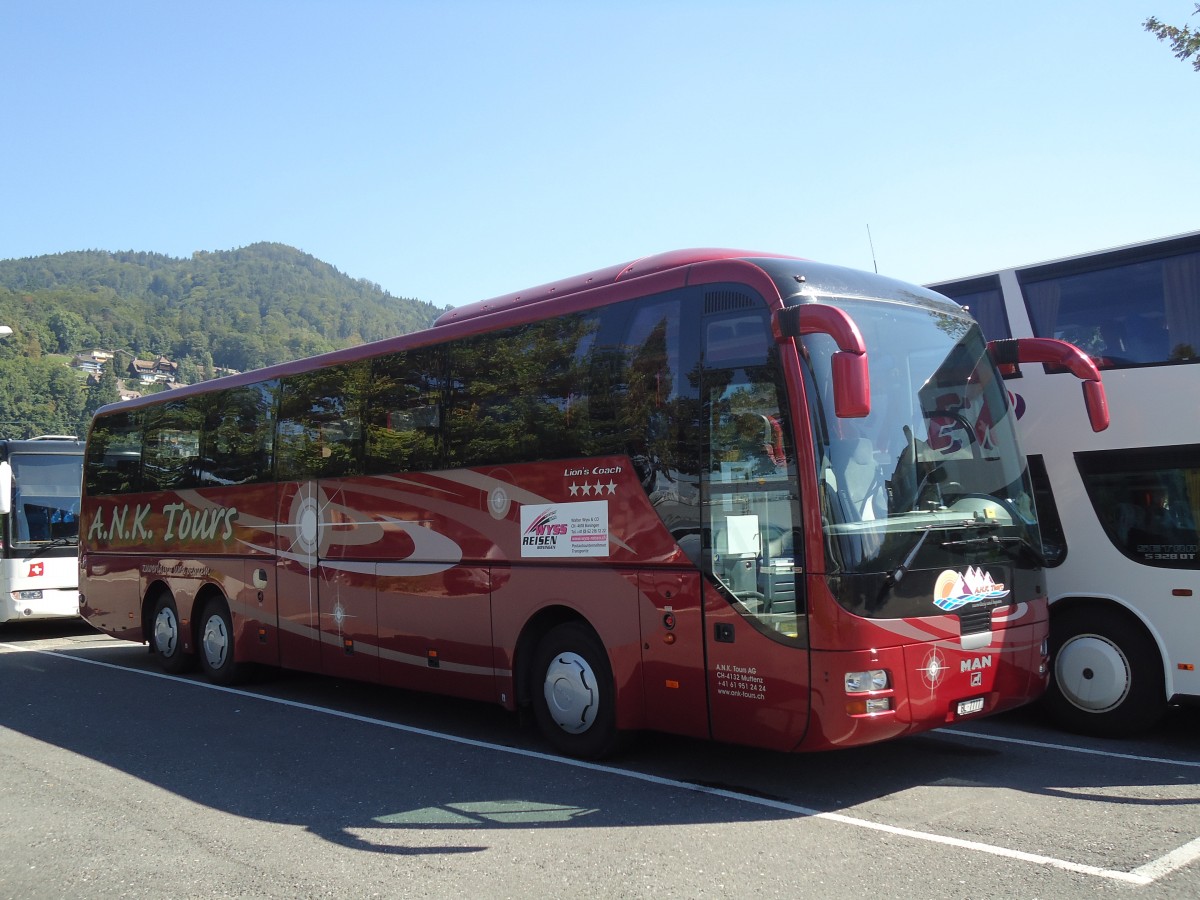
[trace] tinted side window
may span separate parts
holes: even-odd
[[[200,486],[249,484],[271,479],[274,434],[274,398],[278,383],[272,381],[223,391],[205,397],[206,407],[204,441],[198,474]]]
[[[1200,252],[1190,252],[1157,259],[1142,259],[1099,267],[1095,261],[1088,261],[1089,270],[1061,271],[1030,270],[1019,275],[1035,334],[1071,341],[1096,358],[1101,367],[1110,368],[1162,363],[1200,361]]]
[[[352,476],[360,473],[362,440],[361,411],[369,375],[369,367],[364,362],[324,368],[290,377],[283,381],[276,447],[278,479],[285,480]]]
[[[625,342],[625,369],[624,388],[619,395],[619,407],[625,419],[620,430],[631,437],[626,446],[653,501],[670,493],[681,503],[672,516],[686,518],[688,527],[698,526],[698,507],[691,507],[697,497],[700,468],[700,439],[699,313],[685,313],[685,297],[677,295],[640,302],[632,314]]]
[[[442,373],[443,348],[433,347],[400,352],[373,359],[367,405],[366,426],[365,473],[372,474],[405,471],[429,471],[442,468],[441,438],[444,377]]]
[[[187,400],[173,401],[148,409],[145,414],[145,424],[143,454],[143,490],[167,490],[193,488],[197,485],[203,412],[198,397]]]
[[[1011,331],[998,276],[993,275],[957,283],[934,286],[935,290],[967,308],[970,313],[978,322],[986,340],[1011,339]]]
[[[469,466],[583,456],[588,426],[587,407],[577,388],[584,378],[579,370],[579,345],[587,340],[594,326],[591,315],[581,314],[558,317],[468,339],[447,348],[447,404],[445,426],[446,465]]]
[[[1048,566],[1053,567],[1060,565],[1065,559],[1068,550],[1064,531],[1050,481],[1042,455],[1030,454],[1028,458],[1029,470],[1042,541],[1042,551]]]
[[[1200,568],[1197,556],[1197,522],[1200,517],[1200,444],[1162,448],[1076,453],[1076,461],[1097,517],[1114,546],[1127,557],[1148,566],[1194,570]]]
[[[85,489],[90,496],[135,492],[141,490],[141,469],[142,435],[140,417],[136,411],[111,414],[97,418],[93,424],[87,444],[85,474]]]

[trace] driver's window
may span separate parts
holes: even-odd
[[[765,316],[756,313],[706,322],[705,406],[709,438],[707,468],[711,575],[741,612],[775,634],[796,639],[799,633],[796,574],[798,542],[794,531],[799,522],[795,480],[795,454],[776,349]]]

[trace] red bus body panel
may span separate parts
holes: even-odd
[[[209,593],[226,597],[234,621],[236,659],[499,703],[512,710],[520,702],[518,679],[535,625],[567,614],[587,620],[608,652],[617,693],[618,728],[654,730],[785,750],[820,750],[878,741],[952,722],[962,699],[984,698],[983,714],[1028,702],[1045,687],[1046,602],[1040,594],[996,611],[988,648],[964,650],[956,616],[868,620],[841,608],[823,571],[824,535],[818,502],[801,503],[802,558],[810,568],[797,578],[805,602],[808,646],[784,644],[753,626],[685,555],[651,505],[628,457],[618,456],[481,468],[86,498],[80,521],[83,613],[98,628],[123,639],[146,641],[151,627],[147,598],[169,590],[184,625],[186,651],[195,651],[189,629]],[[232,386],[488,331],[537,318],[536,300],[555,297],[557,315],[696,284],[736,282],[758,291],[772,311],[784,305],[772,278],[734,251],[690,251],[654,257],[449,312],[429,331],[222,380]],[[520,509],[592,499],[607,503],[606,555],[569,559],[540,556],[528,545]],[[844,672],[878,668],[891,672],[891,710],[866,715],[848,709]],[[799,496],[818,497],[811,429],[795,428]],[[795,352],[781,354],[794,423],[809,421],[800,361]],[[200,384],[171,392],[181,399],[208,389]]]

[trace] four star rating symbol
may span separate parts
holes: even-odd
[[[609,495],[615,495],[617,487],[616,483],[610,480],[606,485],[599,482],[593,483],[586,482],[581,485],[572,482],[568,487],[571,496],[600,496],[606,493]]]

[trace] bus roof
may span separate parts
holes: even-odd
[[[16,439],[0,440],[0,458],[6,458],[14,454],[25,453],[33,453],[45,455],[78,455],[83,453],[84,447],[84,441],[74,437],[60,436],[44,436],[30,439]]]
[[[793,256],[752,251],[712,248],[700,248],[664,252],[531,288],[450,309],[436,320],[435,327],[475,318],[553,298],[571,295],[586,290],[650,275],[702,262],[733,259],[800,259]]]
[[[1051,271],[1068,267],[1076,267],[1093,260],[1105,264],[1130,261],[1143,256],[1160,256],[1176,251],[1188,250],[1200,240],[1200,230],[1132,244],[1106,248],[1054,259],[1020,265],[1002,267],[995,270],[930,282],[927,286],[936,291],[939,287],[988,278],[1004,271],[1032,272],[1042,270]]]
[[[595,289],[679,270],[685,284],[689,267],[726,261],[752,264],[774,283],[785,304],[792,305],[816,288],[842,296],[869,296],[884,289],[911,303],[958,308],[949,300],[928,290],[876,274],[813,261],[790,255],[744,250],[701,248],[664,252],[539,286],[448,310],[430,328],[267,367],[108,404],[96,412],[101,416],[117,410],[135,409],[224,388],[241,386],[305,371],[315,365],[353,362],[390,349],[400,349],[438,342],[446,336],[438,332],[450,325],[464,326],[467,331],[488,326],[476,320],[519,310],[535,317],[538,311],[530,308],[541,302],[557,301]]]

